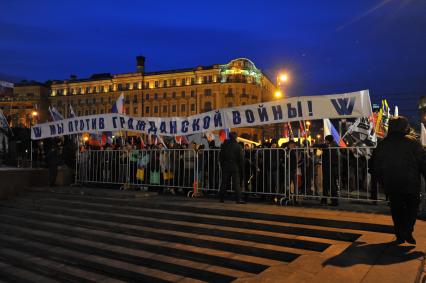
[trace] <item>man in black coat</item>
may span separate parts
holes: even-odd
[[[413,137],[409,135],[409,124],[407,118],[401,117],[391,118],[389,122],[389,128],[387,137],[378,144],[375,155],[374,169],[379,181],[384,187],[386,192],[389,196],[392,216],[394,224],[396,239],[397,244],[407,242],[414,245],[416,242],[412,234],[415,224],[418,206],[420,202],[420,188],[421,174],[426,177],[426,157],[424,149],[418,141]]]
[[[331,206],[338,206],[337,184],[338,178],[339,155],[338,146],[332,135],[328,135],[324,137],[325,145],[323,146],[322,163],[323,187],[323,196],[327,197],[331,197]],[[322,197],[321,204],[327,204],[327,199]]]
[[[222,171],[222,182],[219,193],[220,201],[223,202],[225,193],[227,188],[230,187],[230,182],[232,178],[232,187],[236,193],[236,203],[244,203],[241,197],[241,187],[240,181],[242,173],[244,162],[243,151],[240,145],[238,144],[236,139],[237,137],[236,133],[230,133],[229,137],[221,146],[220,154],[219,158]]]

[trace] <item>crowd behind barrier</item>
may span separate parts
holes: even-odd
[[[306,143],[302,145],[291,142],[280,147],[275,143],[258,146],[241,145],[244,162],[240,174],[241,186],[245,195],[252,195],[293,203],[306,199],[318,199],[324,204],[337,205],[337,199],[365,200],[374,202],[387,199],[382,189],[377,183],[371,164],[372,147],[349,147],[343,148],[320,145],[310,146]],[[194,143],[187,144],[149,145],[142,150],[130,145],[118,147],[111,145],[101,148],[97,147],[91,148],[81,147],[76,157],[76,184],[87,184],[151,189],[162,193],[166,190],[176,193],[185,193],[192,192],[206,194],[217,194],[222,184],[221,179],[222,173],[219,159],[220,149],[211,141],[208,148]]]

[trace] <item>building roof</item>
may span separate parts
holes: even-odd
[[[18,87],[33,86],[41,86],[45,87],[48,86],[44,83],[39,82],[35,81],[22,81],[18,83],[16,83],[15,82],[14,87]]]

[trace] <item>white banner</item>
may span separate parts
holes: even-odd
[[[303,120],[313,120],[326,118],[333,119],[363,117],[370,116],[372,112],[370,99],[368,90],[334,95],[296,97],[256,104],[220,109],[187,117],[131,117],[120,114],[105,114],[93,115],[71,118],[43,124],[38,124],[32,127],[31,136],[33,140],[80,133],[110,131],[128,131],[169,136],[178,135],[186,135],[229,128],[247,127]]]

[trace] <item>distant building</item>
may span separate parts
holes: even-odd
[[[59,110],[65,117],[69,117],[69,105],[71,105],[78,116],[109,113],[113,104],[120,95],[124,93],[126,114],[134,116],[166,117],[173,116],[188,116],[220,108],[252,104],[272,100],[275,86],[249,59],[239,58],[222,65],[200,66],[192,68],[154,72],[145,72],[145,57],[139,55],[136,59],[136,72],[113,75],[108,73],[97,74],[85,79],[78,79],[74,76],[67,80],[61,81],[53,81],[51,86],[49,100],[50,104]],[[239,134],[246,138],[261,139],[259,129],[238,129]]]
[[[34,124],[38,121],[46,121],[47,112],[49,89],[46,85],[36,82],[21,82],[23,83],[10,84],[5,87],[3,85],[3,91],[0,90],[0,109],[2,109],[4,114],[8,120],[10,127],[30,127],[31,124]],[[33,112],[37,112],[37,116],[33,115]]]

